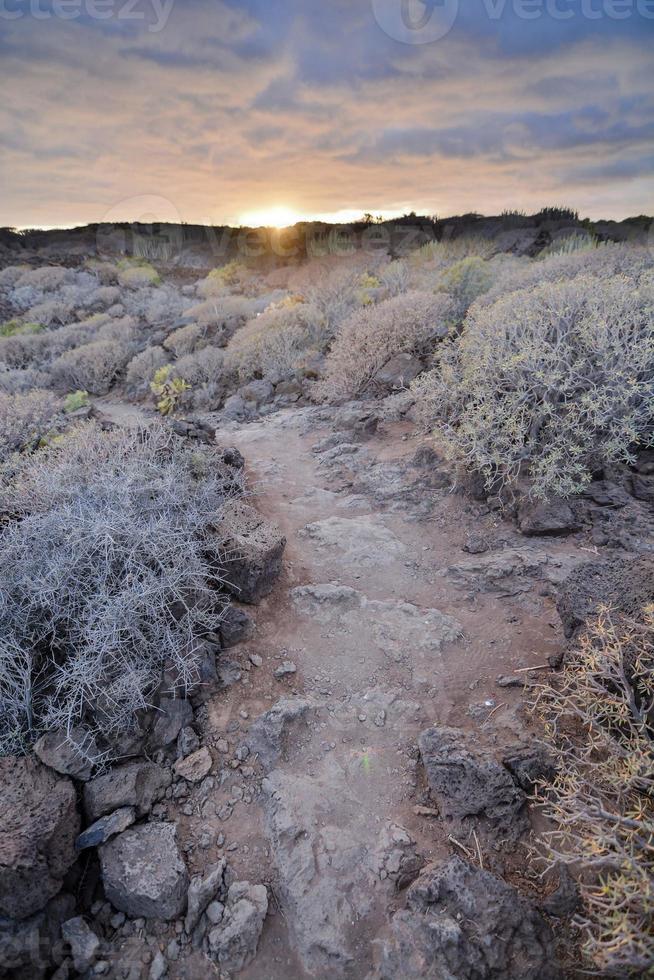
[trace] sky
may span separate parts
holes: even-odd
[[[491,214],[510,208],[533,212],[546,205],[572,205],[585,216],[615,218],[654,211],[654,0],[222,0],[0,0],[0,53],[4,93],[0,109],[0,225],[21,227],[70,225],[103,220],[161,220],[236,224],[283,223],[314,217],[347,221],[365,212],[390,216],[410,211],[445,216],[472,211]]]

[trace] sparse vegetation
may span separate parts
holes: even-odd
[[[175,410],[180,399],[184,392],[190,389],[189,383],[184,379],[180,377],[171,376],[171,368],[169,364],[159,368],[155,373],[150,387],[157,400],[157,409],[163,415],[169,415]]]
[[[22,460],[2,487],[2,509],[21,518],[3,526],[0,579],[0,753],[23,752],[40,733],[53,729],[68,731],[81,722],[103,739],[133,726],[135,711],[147,707],[166,666],[173,686],[184,692],[197,680],[204,635],[217,627],[217,596],[209,582],[217,579],[217,569],[209,564],[208,552],[218,544],[211,534],[227,496],[235,492],[226,485],[214,460],[188,448],[161,426],[104,433],[89,422],[54,446]]]
[[[654,606],[650,606],[638,621],[622,621],[605,609],[588,628],[558,678],[540,691],[534,708],[544,722],[547,740],[559,764],[553,782],[540,784],[535,798],[555,827],[544,838],[550,860],[573,867],[584,904],[575,920],[585,936],[585,948],[593,974],[636,978],[651,976],[654,959],[654,765]]]
[[[0,459],[5,458],[7,454],[31,448],[35,448],[55,423],[61,411],[61,402],[49,391],[35,389],[22,393],[7,394],[0,391]]]
[[[540,497],[577,494],[589,483],[593,472],[608,464],[631,459],[635,446],[652,443],[652,378],[654,370],[654,310],[651,289],[637,290],[625,276],[603,279],[588,276],[511,293],[487,307],[471,309],[462,336],[441,349],[438,367],[413,383],[422,423],[434,430],[448,457],[463,469],[483,474],[488,487],[510,486],[523,476],[529,476],[533,493]]]

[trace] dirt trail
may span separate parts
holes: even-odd
[[[402,904],[402,873],[415,867],[418,853],[425,862],[453,851],[444,829],[414,810],[420,799],[415,748],[416,735],[431,723],[460,725],[491,744],[515,743],[525,729],[521,691],[497,689],[496,676],[543,662],[560,647],[561,638],[552,600],[522,590],[482,593],[447,574],[448,567],[471,559],[461,551],[466,531],[483,529],[504,545],[526,542],[490,514],[480,518],[461,496],[439,489],[422,491],[420,513],[402,490],[412,472],[407,464],[420,444],[406,423],[393,423],[364,444],[352,443],[329,423],[316,424],[314,412],[279,413],[250,426],[229,426],[217,434],[218,443],[236,445],[245,456],[250,485],[257,489],[256,507],[280,525],[287,538],[285,571],[273,594],[255,611],[257,630],[249,644],[234,651],[242,666],[252,653],[262,657],[262,668],[244,671],[244,682],[210,702],[210,723],[217,733],[239,730],[245,740],[254,719],[284,696],[303,710],[302,717],[289,722],[287,741],[265,761],[261,807],[238,807],[225,829],[240,874],[261,875],[268,857],[278,911],[267,923],[257,959],[243,975],[250,980],[287,980],[309,976],[366,977],[372,962],[372,942],[388,918],[388,911]],[[286,660],[297,666],[297,672],[277,681],[272,673]],[[433,507],[428,519],[420,519],[427,497]],[[323,439],[323,452],[311,449]]]
[[[562,636],[550,585],[583,555],[571,541],[525,540],[509,523],[451,490],[423,441],[408,422],[384,422],[377,433],[361,437],[356,411],[287,410],[243,426],[230,422],[217,430],[217,444],[242,451],[256,508],[280,526],[287,539],[283,572],[272,594],[251,611],[257,624],[249,639],[222,654],[223,689],[209,700],[202,718],[203,738],[223,765],[207,798],[171,805],[192,874],[201,872],[225,854],[237,879],[268,883],[272,901],[255,961],[240,975],[247,980],[303,980],[310,977],[357,980],[371,976],[375,944],[420,865],[456,852],[445,824],[415,809],[431,803],[421,780],[415,738],[431,724],[455,725],[471,733],[476,741],[498,750],[525,739],[529,724],[524,712],[524,690],[498,688],[497,676],[542,663],[561,648]],[[106,398],[98,405],[117,425],[146,420],[146,415]],[[205,976],[206,960],[199,955],[180,975],[188,979]],[[462,549],[469,534],[485,539],[489,550],[469,555]],[[514,874],[523,875],[524,854],[515,854]],[[274,673],[288,661],[296,668],[279,679]],[[489,852],[484,861],[492,869],[498,858]]]

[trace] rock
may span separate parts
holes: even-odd
[[[208,939],[209,953],[226,973],[237,973],[252,962],[256,954],[259,940],[268,908],[268,895],[265,885],[253,885],[246,881],[233,883],[228,892],[222,921],[209,932]]]
[[[241,500],[229,500],[225,505],[222,518],[217,525],[217,534],[221,544],[221,561],[223,585],[241,601],[252,604],[270,593],[281,570],[281,562],[286,540],[277,527],[265,519],[253,508]]]
[[[161,698],[148,742],[149,748],[153,750],[168,746],[176,740],[181,730],[193,722],[193,709],[190,702],[183,698]]]
[[[269,770],[279,759],[283,751],[288,728],[292,725],[305,717],[307,713],[314,705],[310,702],[305,700],[289,699],[281,699],[269,710],[255,719],[250,727],[247,738],[247,744],[251,753],[258,755],[261,764],[265,770]]]
[[[599,506],[607,507],[620,508],[629,503],[629,496],[623,488],[614,483],[604,480],[594,481],[586,488],[583,494],[584,497],[591,500]]]
[[[518,676],[516,675],[502,675],[497,678],[496,683],[499,688],[523,688],[529,685],[528,679],[523,675]]]
[[[192,754],[200,748],[200,743],[198,735],[190,725],[181,730],[177,739],[177,752],[178,758],[183,758]]]
[[[263,658],[259,655],[253,653],[249,655],[249,659],[251,663],[254,667],[260,668],[263,664]]]
[[[576,883],[565,864],[558,863],[559,881],[557,888],[542,902],[541,907],[548,915],[560,918],[565,918],[574,914],[578,907],[580,899]]]
[[[526,500],[521,503],[518,513],[518,523],[521,533],[526,536],[539,535],[555,535],[566,534],[578,530],[580,526],[571,507],[566,501],[555,499],[547,503],[543,502]]]
[[[222,411],[222,418],[226,420],[241,421],[253,417],[252,408],[247,406],[245,401],[240,394],[234,394],[226,399]]]
[[[463,551],[472,554],[481,554],[487,552],[489,549],[489,545],[485,538],[479,534],[473,532],[466,535],[466,539],[463,547]]]
[[[34,744],[34,753],[45,765],[59,773],[83,781],[88,780],[91,776],[93,769],[101,754],[94,736],[82,726],[77,726],[68,734],[63,730],[57,730],[44,735]]]
[[[296,665],[290,661],[285,661],[273,672],[276,679],[280,680],[289,675],[294,675],[297,671]]]
[[[632,475],[632,492],[634,497],[640,500],[650,503],[654,503],[654,475],[644,475],[641,473]]]
[[[417,876],[425,861],[417,852],[416,843],[404,828],[392,823],[388,823],[383,827],[378,839],[375,857],[378,872],[383,874],[384,880],[389,879],[395,883],[397,890],[407,887]]]
[[[253,627],[253,621],[251,616],[244,610],[232,604],[227,607],[222,615],[219,629],[221,641],[224,648],[232,647],[243,641],[251,631]]]
[[[216,925],[221,922],[224,916],[225,907],[223,903],[218,901],[213,901],[206,907],[206,915],[208,920],[212,925]]]
[[[129,916],[169,920],[179,917],[185,910],[188,887],[188,874],[177,844],[175,825],[168,823],[149,823],[128,830],[102,846],[99,851],[105,895],[114,907],[124,912]]]
[[[79,832],[80,820],[77,810],[75,789],[70,779],[59,775],[32,756],[22,757],[7,756],[0,759],[0,784],[2,788],[0,799],[0,914],[15,919],[26,918],[41,910],[61,888],[64,877],[76,860],[75,840]]]
[[[217,674],[217,678],[221,687],[226,688],[230,687],[237,683],[241,680],[242,673],[240,666],[237,662],[222,658],[220,658]]]
[[[170,773],[154,763],[146,762],[134,762],[114,768],[87,783],[84,788],[84,807],[88,819],[93,821],[122,807],[135,806],[138,818],[144,816],[151,810],[153,804],[160,799],[171,782]]]
[[[544,747],[537,745],[518,747],[509,752],[503,757],[502,762],[513,778],[516,784],[523,790],[528,793],[532,792],[536,783],[541,780],[552,780],[557,772],[553,759]]]
[[[225,875],[226,863],[224,859],[215,866],[209,869],[204,876],[194,876],[191,880],[188,891],[187,909],[185,921],[186,934],[190,935],[204,912],[217,895],[224,897],[225,887]]]
[[[51,976],[51,967],[62,958],[62,948],[61,929],[62,923],[71,917],[75,910],[75,900],[72,895],[60,894],[51,900],[43,910],[30,917],[20,920],[0,916],[0,976],[19,980],[42,980],[46,975]]]
[[[600,605],[608,605],[616,612],[631,618],[639,618],[644,606],[654,602],[654,558],[642,556],[638,557],[613,558],[609,561],[584,563],[570,573],[561,586],[557,600],[557,608],[563,624],[565,635],[569,637],[596,614]]]
[[[502,838],[514,841],[526,830],[528,824],[524,810],[525,794],[517,787],[506,768],[499,764],[491,754],[476,747],[474,752],[467,749],[464,732],[455,728],[433,727],[419,735],[418,742],[430,790],[436,798],[440,811],[445,817],[460,820],[473,816],[483,818],[488,826]]]
[[[97,956],[100,946],[100,941],[81,916],[67,920],[62,926],[62,934],[65,941],[69,944],[75,970],[82,974],[91,967]]]
[[[263,379],[257,379],[238,389],[237,395],[241,397],[245,403],[251,402],[257,405],[257,406],[271,401],[274,395],[274,388],[270,381]]]
[[[176,774],[190,782],[199,782],[210,772],[213,763],[211,755],[208,749],[204,747],[195,752],[189,756],[176,762],[174,766],[174,770]]]
[[[241,471],[245,465],[245,460],[243,456],[236,447],[226,447],[221,454],[222,461],[228,466]]]
[[[401,353],[390,358],[375,374],[373,380],[376,384],[389,389],[406,388],[424,369],[422,362],[417,358],[407,353]]]
[[[457,980],[560,980],[561,972],[556,960],[554,939],[550,928],[537,910],[513,888],[487,871],[475,869],[456,856],[439,868],[430,867],[423,872],[407,893],[407,907],[394,915],[389,938],[379,943],[379,962],[373,975],[376,980],[423,980],[430,978]]]
[[[204,420],[197,418],[192,419],[171,419],[170,424],[173,431],[178,435],[185,438],[196,440],[207,445],[211,445],[215,443],[216,430],[211,424]]]
[[[132,807],[122,807],[96,821],[79,835],[75,846],[78,851],[91,847],[97,847],[106,842],[117,834],[121,833],[134,823],[136,819],[136,809]]]
[[[466,584],[472,583],[486,591],[503,591],[520,587],[526,590],[533,587],[531,580],[535,577],[543,578],[548,582],[558,585],[568,576],[573,569],[584,562],[578,551],[567,554],[559,552],[552,554],[538,548],[525,547],[521,548],[507,548],[468,559],[448,568],[448,574],[457,581]]]
[[[148,980],[161,980],[166,975],[168,968],[166,960],[161,950],[157,950],[151,963],[148,976]]]

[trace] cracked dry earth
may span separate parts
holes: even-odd
[[[308,977],[361,979],[372,975],[376,944],[421,865],[457,853],[446,822],[437,818],[420,773],[417,737],[431,724],[459,726],[479,745],[499,750],[525,740],[529,725],[522,690],[497,688],[497,676],[544,663],[561,648],[562,638],[552,596],[554,583],[581,557],[556,541],[527,543],[512,526],[448,488],[424,442],[407,422],[385,422],[377,433],[357,439],[352,430],[353,413],[307,409],[279,413],[245,427],[230,423],[217,431],[218,444],[235,446],[243,453],[257,508],[280,526],[287,539],[283,572],[270,596],[252,611],[257,624],[245,642],[226,652],[222,670],[226,688],[211,698],[204,709],[205,742],[224,766],[211,794],[176,815],[182,841],[206,838],[202,848],[186,848],[191,873],[199,873],[225,852],[237,878],[268,883],[271,901],[256,960],[239,975],[248,980],[293,980]],[[503,862],[489,845],[484,867],[500,870],[515,882],[525,875],[526,853],[519,843]],[[468,534],[483,534],[491,550],[475,556],[462,550]],[[206,959],[186,960],[180,977],[206,976]]]

